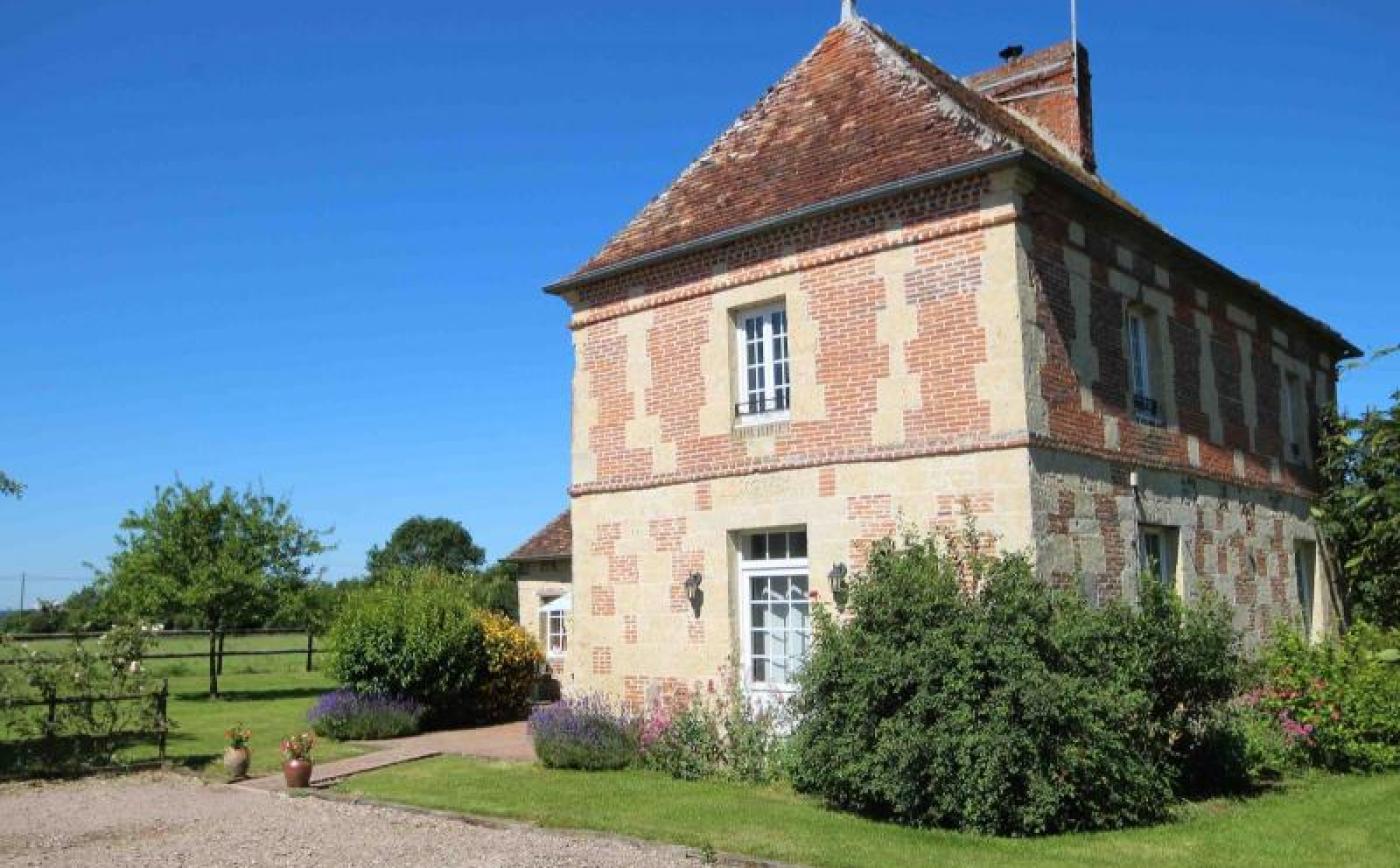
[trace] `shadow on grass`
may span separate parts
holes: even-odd
[[[182,692],[172,692],[172,697],[181,701],[227,701],[231,702],[248,701],[271,701],[285,699],[297,699],[316,698],[327,692],[328,688],[322,687],[298,687],[292,688],[257,689],[251,690],[222,690],[217,698],[209,698],[207,691],[201,690]]]

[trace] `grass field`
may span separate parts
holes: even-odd
[[[319,695],[336,687],[324,670],[323,654],[316,657],[316,672],[305,672],[304,634],[227,637],[225,653],[242,650],[297,649],[297,655],[240,657],[226,656],[218,699],[208,699],[208,659],[147,660],[146,669],[155,679],[168,678],[171,694],[169,713],[173,726],[168,742],[168,758],[175,764],[219,775],[225,730],[240,722],[253,730],[253,774],[275,772],[280,766],[278,746],[282,736],[307,729],[305,715]],[[200,636],[162,637],[151,650],[166,653],[207,653],[207,638]],[[316,761],[327,761],[357,754],[361,749],[323,739],[316,748]],[[121,755],[128,761],[152,760],[157,754],[153,743],[133,746]],[[72,640],[44,640],[26,643],[40,653]]]
[[[1017,840],[896,827],[829,810],[786,789],[681,782],[653,772],[564,772],[534,766],[442,757],[356,776],[337,787],[341,792],[412,805],[477,815],[523,819],[544,826],[595,830],[829,868],[878,865],[1039,866],[1278,866],[1392,866],[1400,864],[1400,775],[1368,777],[1315,776],[1292,783],[1286,790],[1243,801],[1216,801],[1186,806],[1176,822],[1147,829]]]

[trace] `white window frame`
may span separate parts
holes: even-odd
[[[1139,307],[1130,307],[1127,313],[1127,338],[1128,342],[1130,407],[1134,420],[1148,424],[1161,424],[1163,417],[1160,398],[1155,387],[1152,370],[1152,352],[1155,341],[1153,329],[1155,318],[1151,312]],[[1149,403],[1149,407],[1139,407],[1139,397]]]
[[[737,311],[734,317],[735,339],[735,377],[736,389],[735,417],[738,424],[744,426],[784,420],[790,417],[791,399],[791,357],[789,349],[790,328],[785,301]],[[755,326],[751,335],[750,322]]]
[[[1294,573],[1304,637],[1310,641],[1317,637],[1320,620],[1317,616],[1317,549],[1315,541],[1298,539],[1294,543]]]
[[[1161,525],[1140,524],[1138,531],[1138,549],[1141,572],[1151,573],[1155,579],[1177,593],[1181,592],[1179,574],[1179,544],[1180,536],[1178,528]],[[1149,556],[1149,540],[1155,540],[1160,555],[1155,562]]]
[[[569,610],[557,604],[570,594],[567,593],[542,595],[540,599],[539,614],[539,637],[548,658],[557,660],[564,657],[567,652],[568,636],[567,621]]]
[[[753,618],[754,599],[752,591],[755,580],[770,580],[774,578],[798,579],[804,584],[800,599],[789,596],[786,605],[801,607],[806,613],[806,629],[795,632],[804,633],[806,653],[810,653],[813,636],[812,625],[811,576],[808,558],[805,553],[799,557],[753,559],[749,557],[750,539],[757,535],[789,534],[802,533],[805,540],[806,530],[803,526],[743,532],[737,535],[739,569],[738,573],[740,610],[739,617],[741,660],[744,685],[751,695],[764,694],[779,696],[791,694],[797,689],[791,673],[795,673],[806,659],[805,654],[795,660],[787,655],[785,637],[783,660],[785,669],[790,673],[785,681],[758,680],[754,677]],[[771,654],[758,655],[766,660],[774,659]],[[783,632],[794,632],[788,628]]]

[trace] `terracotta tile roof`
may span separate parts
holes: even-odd
[[[548,290],[558,292],[645,255],[664,255],[672,249],[885,185],[1003,155],[1028,155],[1154,230],[1273,304],[1278,304],[1336,340],[1347,355],[1360,352],[1331,328],[1177,239],[1081,164],[1064,145],[859,16],[828,31],[823,40],[585,264]]]
[[[567,509],[532,536],[504,560],[516,561],[571,558],[572,548],[571,512]]]
[[[1012,145],[957,105],[944,99],[891,50],[871,26],[859,20],[831,29],[819,44],[746,112],[670,185],[579,270],[579,274],[774,215],[918,174],[1012,149]]]

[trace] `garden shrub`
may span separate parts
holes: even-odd
[[[408,697],[427,707],[424,723],[439,726],[501,721],[520,714],[527,705],[533,681],[523,678],[524,671],[536,672],[544,659],[531,638],[518,627],[501,623],[499,616],[477,610],[453,582],[428,575],[417,581],[370,587],[351,594],[331,630],[331,672],[345,686],[360,693]]]
[[[135,626],[116,626],[93,643],[71,642],[58,652],[50,645],[41,650],[0,637],[0,658],[14,662],[0,669],[0,775],[69,774],[121,764],[120,749],[136,741],[154,741],[156,685],[144,669],[143,660],[151,641],[148,631]],[[19,703],[92,696],[91,702],[56,705],[53,720],[48,719],[46,706],[26,706]],[[111,698],[150,695],[150,700]]]
[[[1400,630],[1385,631],[1359,623],[1342,637],[1311,645],[1295,630],[1283,625],[1275,631],[1261,658],[1262,683],[1254,695],[1259,709],[1277,720],[1281,728],[1301,745],[1309,763],[1337,771],[1376,771],[1400,768],[1400,649]]]
[[[486,654],[486,674],[478,690],[477,705],[487,719],[508,720],[519,719],[527,712],[540,676],[543,658],[538,641],[511,618],[494,611],[482,611],[480,615]]]
[[[638,718],[621,709],[603,695],[591,694],[567,699],[537,709],[529,716],[528,727],[536,754],[542,764],[548,768],[588,770],[613,770],[627,767],[638,761],[641,724]]]
[[[1238,663],[1232,630],[1212,612],[1185,612],[1147,592],[1141,610],[1118,604],[1094,609],[1075,595],[1056,592],[1035,579],[1024,557],[978,558],[967,576],[933,540],[909,539],[902,548],[888,541],[874,547],[867,572],[850,590],[845,624],[821,610],[816,617],[817,642],[799,678],[791,770],[794,786],[842,808],[909,824],[1018,835],[1131,826],[1165,819],[1186,773],[1182,752],[1199,758],[1201,750],[1176,748],[1188,724],[1204,727],[1234,691]],[[963,578],[979,590],[972,595],[963,591]]]
[[[683,780],[720,779],[750,783],[769,783],[779,778],[784,771],[785,745],[782,710],[777,707],[759,707],[747,700],[732,667],[724,679],[727,688],[720,694],[693,699],[674,713],[663,705],[658,705],[650,711],[642,726],[642,759],[645,766]]]
[[[373,694],[362,694],[351,690],[341,689],[323,695],[307,714],[308,722],[317,735],[342,740],[372,740],[401,737],[417,733],[426,708],[414,700]]]

